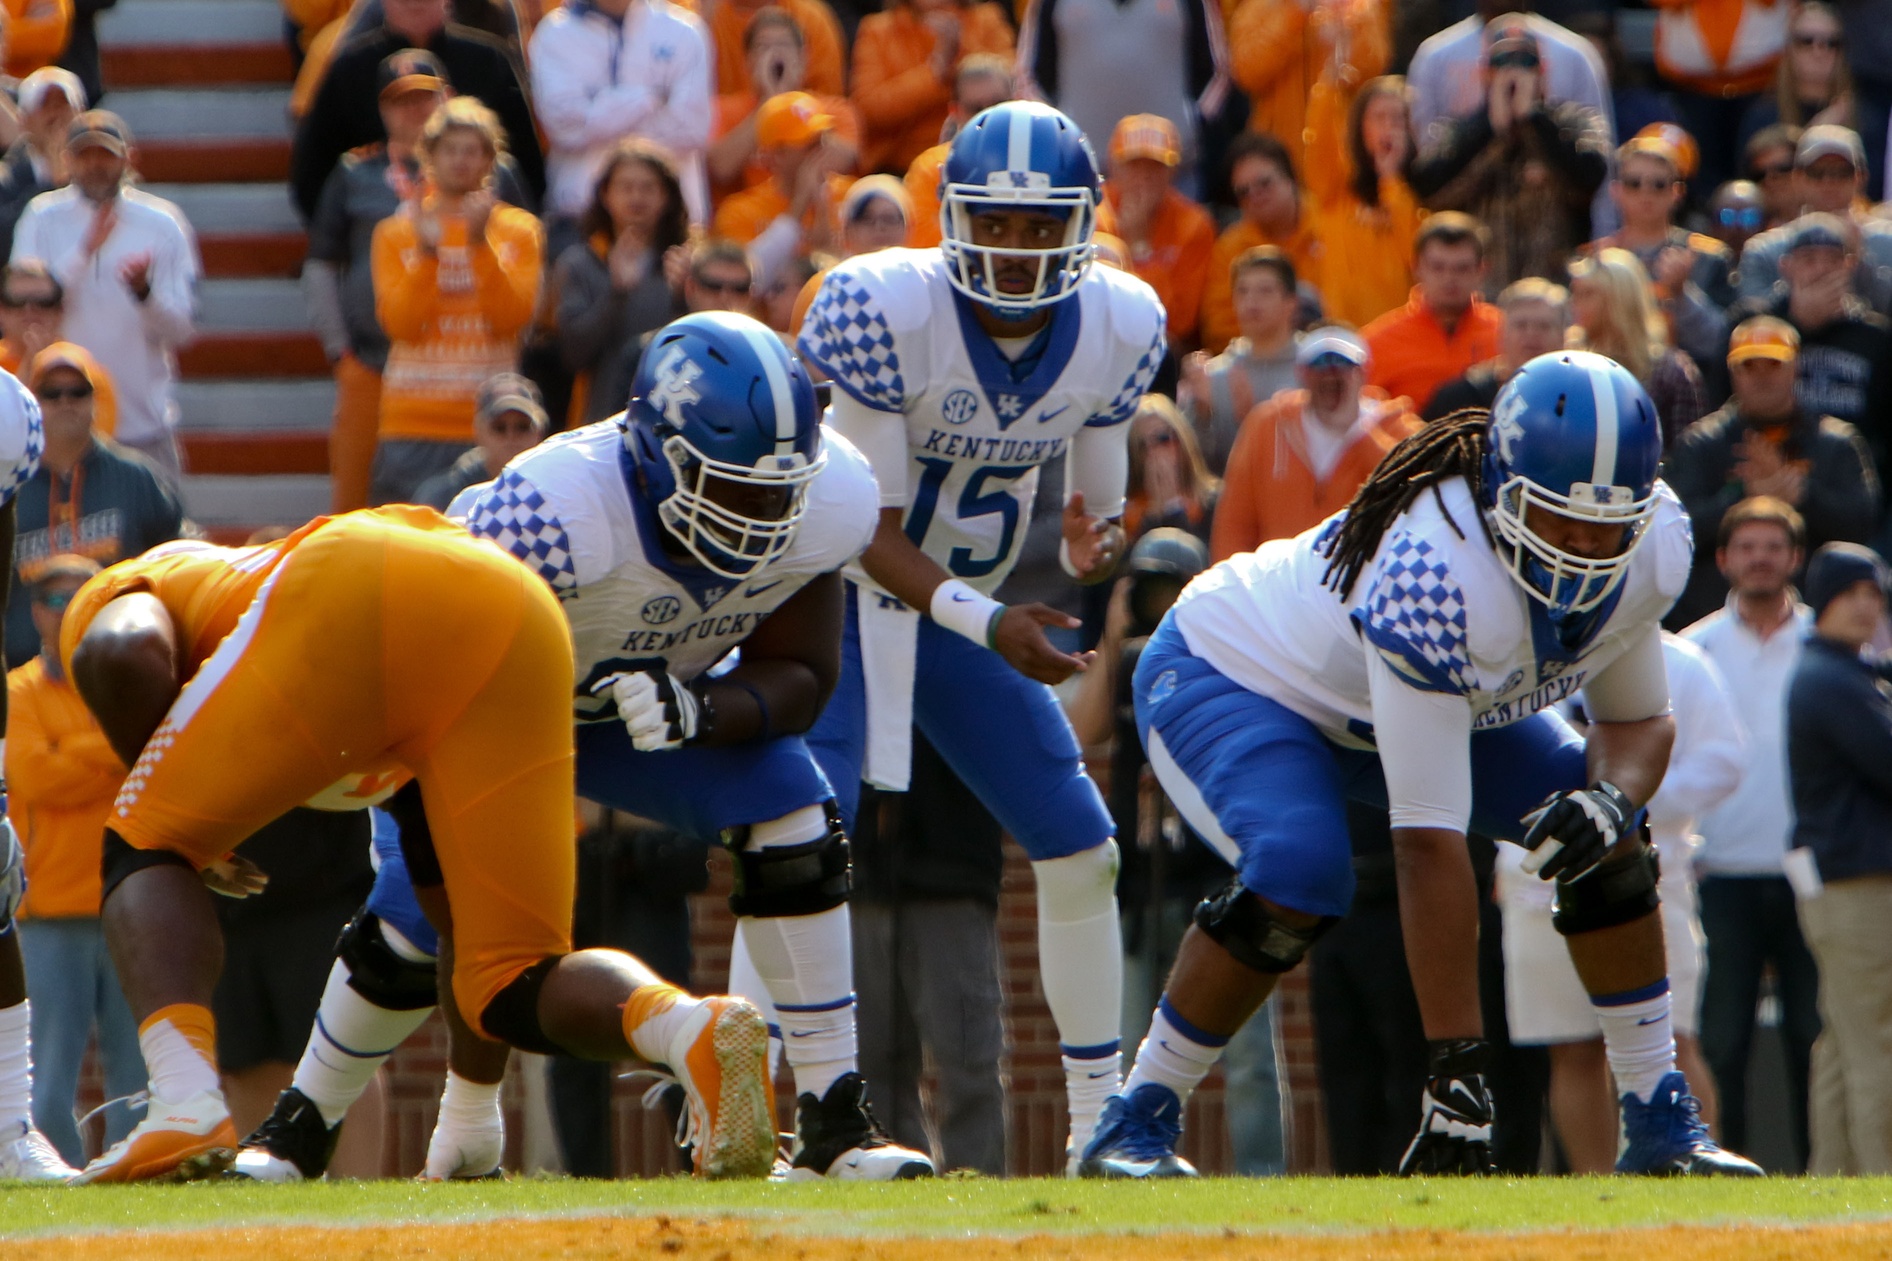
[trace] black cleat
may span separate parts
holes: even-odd
[[[327,1127],[316,1105],[292,1085],[280,1094],[272,1112],[243,1143],[226,1177],[278,1183],[322,1179],[335,1150],[342,1123]]]
[[[800,1095],[797,1107],[797,1130],[787,1180],[822,1179],[876,1181],[908,1180],[934,1177],[935,1170],[929,1156],[895,1143],[881,1128],[866,1104],[866,1084],[858,1072],[848,1072],[835,1081],[820,1101],[811,1092]]]

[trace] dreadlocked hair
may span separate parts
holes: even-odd
[[[1328,563],[1322,583],[1340,595],[1350,591],[1364,569],[1378,552],[1385,530],[1429,488],[1444,513],[1445,509],[1438,487],[1447,480],[1464,477],[1476,502],[1483,503],[1489,410],[1469,407],[1429,423],[1399,442],[1380,462],[1349,503],[1344,518],[1325,546]],[[1462,539],[1465,534],[1447,512],[1447,520]],[[1491,534],[1481,512],[1478,522],[1489,540]]]

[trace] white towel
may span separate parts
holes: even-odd
[[[906,792],[910,780],[912,737],[912,709],[919,614],[890,594],[863,583],[858,588],[859,633],[865,689],[866,719],[866,747],[862,774],[865,781],[880,790]]]

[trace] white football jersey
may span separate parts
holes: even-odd
[[[0,369],[0,507],[12,502],[21,488],[38,470],[43,449],[43,428],[41,412],[36,399],[21,381],[10,373]]]
[[[1427,492],[1388,527],[1376,555],[1344,598],[1326,586],[1326,544],[1344,513],[1292,539],[1275,540],[1216,565],[1193,581],[1177,600],[1172,617],[1191,651],[1243,686],[1275,700],[1347,747],[1372,747],[1372,709],[1368,683],[1368,654],[1378,651],[1401,679],[1420,691],[1463,696],[1472,708],[1474,731],[1513,723],[1574,695],[1660,620],[1680,593],[1693,552],[1688,517],[1671,491],[1659,482],[1657,510],[1621,584],[1595,615],[1594,628],[1573,647],[1561,642],[1542,605],[1519,587],[1484,534],[1477,505],[1462,478],[1439,486],[1445,509]]]
[[[817,293],[800,333],[798,349],[854,400],[876,411],[905,415],[909,453],[905,507],[906,532],[923,551],[953,575],[990,594],[1012,569],[1024,542],[1041,465],[1063,454],[1081,428],[1118,426],[1131,417],[1163,360],[1167,343],[1164,311],[1152,288],[1134,276],[1099,264],[1090,268],[1073,296],[1054,305],[1052,318],[1015,364],[979,326],[968,301],[956,296],[938,250],[889,249],[852,258],[832,270]]]
[[[742,581],[728,580],[692,563],[680,563],[663,551],[656,506],[632,491],[635,472],[615,417],[560,435],[512,460],[496,480],[463,493],[449,511],[475,534],[490,538],[539,573],[559,597],[571,627],[576,655],[575,714],[581,722],[614,716],[611,700],[592,696],[589,689],[609,674],[661,667],[679,680],[692,680],[725,656],[811,579],[843,567],[866,547],[878,522],[878,491],[864,457],[840,435],[824,430],[825,467],[807,488],[805,512],[790,548],[780,557]]]

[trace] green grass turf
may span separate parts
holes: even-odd
[[[616,1183],[545,1179],[449,1185],[384,1182],[271,1186],[213,1183],[177,1186],[0,1189],[0,1238],[34,1235],[289,1224],[326,1224],[608,1214],[751,1218],[807,1235],[943,1236],[981,1234],[1197,1231],[1348,1231],[1406,1228],[1505,1232],[1628,1227],[1676,1223],[1788,1223],[1892,1219],[1892,1179],[1646,1180],[1623,1179],[1355,1180],[1300,1178],[1144,1184],[966,1179],[887,1185],[709,1184],[680,1179]]]

